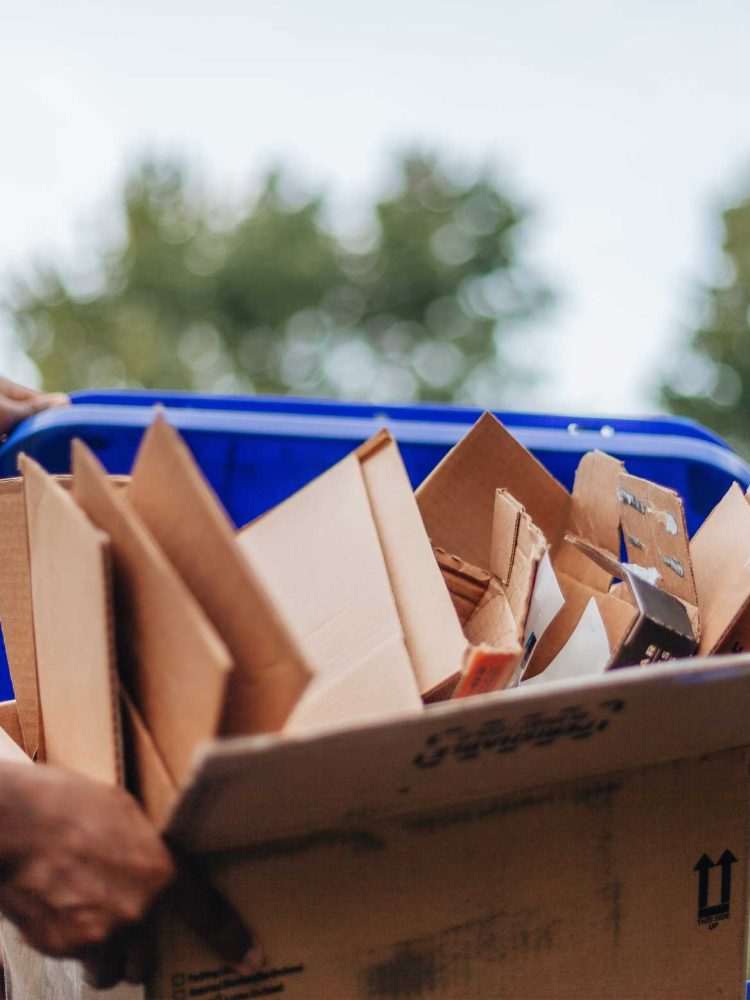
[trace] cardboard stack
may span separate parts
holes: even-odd
[[[51,477],[28,457],[21,461],[22,479],[0,483],[0,612],[17,699],[0,711],[0,724],[27,754],[106,782],[128,784],[172,843],[195,855],[254,927],[271,959],[270,969],[245,979],[222,966],[173,912],[158,927],[160,964],[147,997],[247,998],[281,992],[293,997],[676,996],[734,995],[744,980],[750,760],[750,656],[698,661],[685,656],[744,650],[750,628],[750,506],[738,486],[731,490],[690,542],[676,493],[628,475],[620,462],[599,452],[584,456],[570,494],[487,414],[413,494],[394,439],[384,430],[280,506],[236,532],[177,434],[159,414],[142,442],[130,479],[113,479],[81,443],[74,445],[72,478]],[[31,961],[17,935],[5,929],[9,962],[36,979],[68,975],[62,963]]]

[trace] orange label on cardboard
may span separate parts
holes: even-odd
[[[521,657],[522,651],[520,645],[510,649],[494,649],[483,647],[473,647],[470,652],[460,680],[452,697],[459,698],[471,695],[491,692],[505,687]]]

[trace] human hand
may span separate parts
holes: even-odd
[[[70,402],[69,397],[62,393],[52,393],[46,394],[17,384],[7,379],[0,377],[0,436],[6,435],[22,420],[42,410],[52,407],[66,405]]]
[[[150,925],[156,911],[163,907],[178,913],[200,938],[206,942],[226,964],[232,966],[243,976],[250,977],[266,968],[265,953],[234,909],[210,884],[198,867],[194,858],[178,864],[179,873],[175,881],[158,901],[146,921],[116,936],[105,945],[93,948],[78,957],[83,961],[85,980],[98,989],[110,988],[122,980],[133,984],[147,980],[155,965],[155,936]]]
[[[24,764],[4,763],[0,767],[0,908],[36,950],[55,957],[82,957],[136,925],[175,876],[175,864],[157,832],[128,793],[46,765],[31,767]]]
[[[0,767],[0,909],[17,926],[35,949],[54,957],[72,957],[82,961],[89,984],[105,989],[122,980],[141,983],[150,971],[152,938],[147,923],[155,905],[170,901],[223,960],[248,976],[262,969],[266,957],[234,909],[205,881],[194,862],[177,862],[129,793],[49,766],[1,762]]]

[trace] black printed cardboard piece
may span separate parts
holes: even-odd
[[[567,534],[565,541],[601,568],[626,583],[635,608],[632,620],[622,634],[621,640],[613,650],[607,668],[611,669],[633,665],[666,661],[691,656],[698,648],[698,640],[686,606],[679,598],[644,579],[638,569],[614,559],[606,552],[582,539]]]

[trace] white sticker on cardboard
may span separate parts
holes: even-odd
[[[609,644],[605,627],[595,599],[591,597],[576,627],[564,647],[542,673],[522,682],[524,684],[537,684],[551,681],[575,679],[604,673],[610,657]]]

